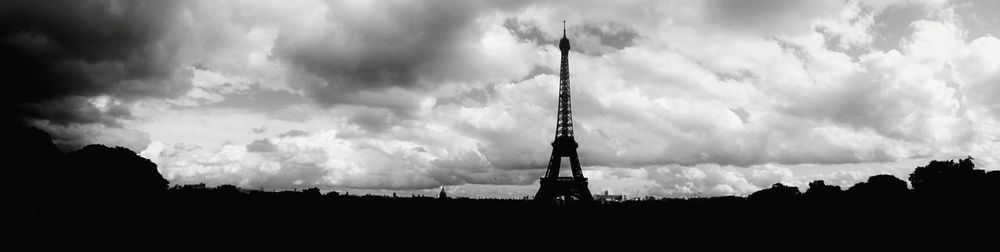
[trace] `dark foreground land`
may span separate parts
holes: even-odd
[[[146,234],[161,238],[179,237],[200,239],[266,237],[319,237],[340,242],[379,242],[404,241],[493,243],[585,240],[589,242],[705,242],[718,239],[722,241],[766,241],[770,243],[888,241],[931,241],[952,240],[987,241],[997,239],[998,223],[996,202],[942,199],[930,202],[907,194],[892,198],[864,199],[817,199],[802,195],[783,199],[749,199],[738,197],[622,202],[595,204],[538,205],[530,201],[377,197],[373,196],[338,196],[301,192],[244,192],[222,189],[187,190],[172,189],[160,197],[145,200],[117,199],[113,202],[81,200],[30,215],[13,215],[29,235],[48,236],[62,232],[83,232],[77,235],[100,237],[110,233],[112,237]],[[729,246],[724,242],[715,245]]]
[[[276,243],[297,244],[363,245],[367,248],[406,246],[456,248],[469,245],[488,248],[500,244],[570,244],[574,246],[640,244],[662,247],[681,245],[712,249],[723,247],[796,248],[802,244],[823,248],[870,242],[906,246],[940,243],[956,245],[985,244],[992,248],[1000,234],[1000,172],[975,169],[972,158],[955,161],[935,161],[914,171],[905,181],[889,175],[879,175],[846,189],[815,181],[805,193],[780,183],[746,197],[675,199],[597,203],[567,202],[559,204],[542,204],[525,200],[448,199],[321,194],[317,189],[281,192],[246,191],[232,186],[209,187],[171,186],[156,171],[155,165],[126,149],[93,145],[68,153],[57,152],[47,134],[35,129],[13,128],[3,132],[15,132],[10,138],[17,148],[6,148],[9,162],[4,182],[2,223],[9,240],[24,238],[47,240],[36,245],[66,244],[63,239],[84,239],[97,244],[137,241],[164,245],[159,249],[188,249],[198,242],[248,245]]]

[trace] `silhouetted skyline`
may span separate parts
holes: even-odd
[[[511,240],[506,237],[547,237],[562,240],[580,236],[574,229],[602,233],[602,240],[641,242],[661,240],[667,237],[689,241],[711,241],[719,238],[704,234],[719,227],[751,227],[753,232],[735,231],[738,237],[726,241],[777,239],[775,233],[793,228],[807,228],[810,232],[794,232],[780,236],[784,244],[808,244],[814,241],[846,236],[875,236],[893,241],[897,238],[929,237],[940,242],[962,241],[987,242],[973,235],[984,231],[969,225],[991,227],[999,223],[988,214],[1000,210],[994,199],[1000,194],[1000,171],[987,172],[976,168],[972,156],[960,160],[934,161],[916,169],[908,178],[916,187],[910,190],[903,180],[889,175],[876,175],[845,190],[814,180],[806,192],[778,183],[747,196],[680,199],[648,198],[622,200],[574,201],[552,204],[524,199],[482,199],[450,198],[442,186],[438,196],[384,196],[323,192],[316,188],[292,191],[262,191],[227,185],[209,187],[203,184],[168,187],[151,162],[126,149],[92,145],[70,153],[58,153],[45,133],[33,128],[5,127],[10,145],[22,147],[10,149],[13,167],[32,167],[13,171],[18,178],[47,178],[51,186],[34,186],[22,180],[4,184],[0,190],[3,201],[2,218],[15,237],[65,239],[62,231],[83,228],[95,230],[71,233],[73,238],[106,238],[109,234],[135,242],[207,231],[213,231],[211,243],[234,244],[235,238],[247,236],[246,230],[304,229],[310,227],[333,227],[320,232],[302,231],[295,239],[320,235],[344,244],[364,244],[370,241],[421,241],[444,237],[451,244],[477,244],[484,240],[497,244],[524,243],[518,239]],[[267,237],[273,241],[289,241],[293,238],[280,235]],[[91,169],[106,170],[104,174],[89,175],[81,172]],[[741,243],[724,246],[747,246]]]

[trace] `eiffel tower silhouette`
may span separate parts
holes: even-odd
[[[565,22],[564,20],[564,37],[560,40],[561,60],[558,111],[555,139],[551,144],[553,148],[546,173],[540,181],[540,187],[534,198],[535,201],[550,202],[560,199],[587,201],[593,201],[593,197],[589,190],[587,179],[583,176],[577,152],[578,144],[573,137],[573,125],[571,109],[568,54],[570,49],[570,42],[566,37]],[[563,157],[569,157],[572,177],[559,177],[560,165]]]

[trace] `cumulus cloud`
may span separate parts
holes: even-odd
[[[475,184],[520,185],[533,183],[542,172],[537,170],[517,171],[507,171],[494,166],[484,155],[474,148],[474,143],[471,139],[451,138],[446,134],[438,135],[423,135],[421,130],[398,132],[398,136],[390,138],[375,138],[365,135],[365,131],[350,124],[340,124],[340,129],[335,128],[313,133],[297,130],[291,130],[270,138],[255,140],[246,145],[227,144],[216,148],[181,143],[169,144],[154,142],[141,154],[159,165],[167,179],[176,183],[185,183],[206,179],[214,183],[229,183],[252,187],[276,187],[319,186],[327,188],[412,189],[435,188],[442,185]],[[299,181],[308,181],[291,184],[282,184],[275,181]],[[307,175],[320,178],[302,178]]]
[[[747,168],[712,165],[692,166],[694,167],[672,166],[648,168],[651,180],[655,181],[659,186],[653,194],[676,196],[685,196],[702,195],[706,196],[743,195],[768,187],[774,183],[795,184],[792,180],[792,172],[786,168],[770,166],[755,166]]]

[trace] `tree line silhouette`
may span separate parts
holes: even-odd
[[[903,197],[912,198],[918,198],[928,201],[938,201],[945,200],[953,202],[966,202],[1000,196],[1000,170],[987,171],[975,168],[972,156],[962,159],[941,161],[933,160],[926,166],[917,167],[908,177],[913,189],[908,188],[907,182],[891,175],[883,174],[870,177],[865,181],[857,183],[845,191],[837,186],[826,185],[824,181],[820,180],[811,182],[806,192],[802,193],[795,187],[788,186],[778,183],[769,188],[763,189],[748,196],[749,200],[771,201],[776,200],[792,200],[798,198],[804,198],[816,200],[835,201],[849,197],[858,200],[864,200],[869,201]]]
[[[972,157],[957,160],[933,161],[914,170],[905,181],[890,175],[875,175],[846,189],[817,180],[809,183],[806,191],[779,183],[744,197],[678,198],[591,204],[539,205],[526,200],[478,199],[460,199],[443,200],[430,197],[412,197],[345,195],[332,191],[324,194],[318,189],[273,192],[243,189],[230,185],[212,187],[188,185],[170,187],[152,162],[125,148],[92,145],[63,154],[53,144],[50,136],[41,130],[16,126],[4,126],[11,141],[5,148],[7,163],[2,191],[6,220],[39,230],[77,223],[87,225],[121,225],[133,230],[180,232],[193,227],[224,228],[228,230],[295,229],[307,225],[328,226],[327,234],[345,236],[385,232],[412,233],[410,237],[431,238],[443,235],[464,239],[480,239],[484,237],[539,236],[573,239],[575,230],[607,230],[601,234],[613,238],[652,239],[665,235],[692,236],[738,227],[769,231],[757,235],[798,227],[808,228],[814,233],[830,234],[847,232],[872,235],[889,230],[906,233],[964,230],[955,223],[996,224],[1000,186],[1000,172],[976,169]]]

